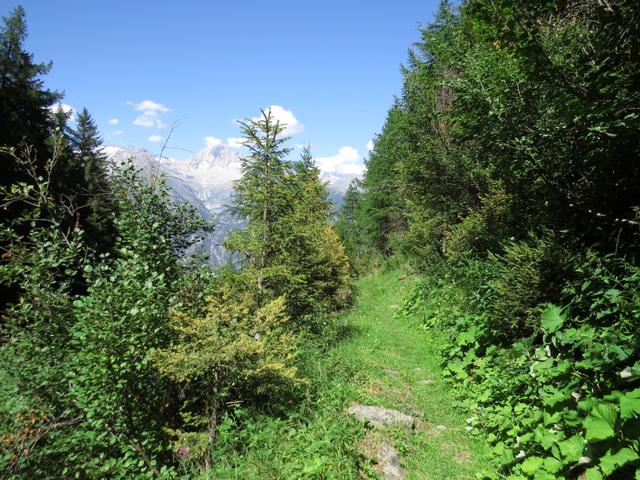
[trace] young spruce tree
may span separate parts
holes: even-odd
[[[246,228],[230,237],[227,245],[233,250],[239,252],[245,257],[245,272],[255,277],[255,282],[258,298],[263,301],[267,292],[273,291],[284,272],[276,260],[283,249],[283,238],[278,233],[278,223],[291,206],[292,191],[288,177],[289,163],[284,159],[290,150],[283,145],[287,138],[282,136],[284,126],[274,119],[270,110],[262,111],[260,119],[249,119],[242,123],[242,131],[245,138],[244,146],[249,150],[249,155],[242,157],[242,178],[234,185],[235,193],[233,207],[236,214],[248,221]]]
[[[113,245],[116,235],[113,219],[115,204],[106,171],[106,159],[101,150],[102,142],[95,123],[87,109],[83,109],[78,115],[76,128],[70,132],[70,142],[75,154],[76,161],[82,170],[83,185],[80,193],[81,201],[84,206],[81,210],[81,223],[84,228],[88,243],[99,252],[107,252]]]

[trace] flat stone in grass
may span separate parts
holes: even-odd
[[[380,407],[355,404],[349,407],[348,413],[353,416],[361,420],[368,422],[374,426],[380,428],[388,426],[396,426],[414,429],[415,425],[414,418],[397,410]]]
[[[423,379],[425,380],[420,380],[419,383],[421,385],[432,385],[436,383],[434,380],[428,379]]]
[[[385,442],[381,446],[377,454],[379,465],[381,468],[383,476],[385,480],[403,480],[405,477],[405,471],[400,466],[397,449]]]

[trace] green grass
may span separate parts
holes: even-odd
[[[466,433],[465,413],[454,408],[452,394],[442,378],[437,351],[437,339],[427,338],[427,333],[412,319],[394,318],[394,310],[401,303],[407,283],[398,271],[383,271],[362,279],[357,283],[357,305],[338,319],[340,335],[338,341],[329,348],[308,351],[305,372],[311,383],[309,396],[302,406],[285,419],[275,419],[267,415],[247,420],[241,429],[230,428],[221,438],[220,465],[215,478],[268,479],[322,478],[331,479],[352,479],[379,478],[371,461],[363,451],[373,438],[383,435],[398,448],[402,465],[407,471],[407,479],[457,479],[474,478],[475,473],[487,468],[485,447]],[[364,442],[365,427],[347,416],[347,407],[354,402],[390,407],[409,414],[422,415],[414,432],[391,429],[379,434],[369,434]],[[432,380],[433,384],[424,384],[424,380]]]

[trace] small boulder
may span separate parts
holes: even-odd
[[[414,418],[397,410],[380,407],[355,404],[349,408],[348,413],[353,416],[359,419],[370,423],[375,427],[381,428],[388,426],[397,426],[414,429],[415,423]]]
[[[385,442],[380,448],[377,455],[379,466],[385,480],[403,480],[405,477],[405,471],[400,466],[397,449]]]

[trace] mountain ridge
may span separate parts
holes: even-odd
[[[230,254],[221,246],[229,232],[244,226],[244,221],[234,216],[229,209],[232,199],[234,182],[242,177],[240,152],[223,144],[214,146],[209,146],[182,159],[177,159],[153,154],[141,147],[107,145],[102,148],[109,163],[121,164],[131,158],[134,166],[146,176],[162,174],[166,177],[167,185],[176,198],[193,204],[204,218],[214,218],[216,227],[214,232],[190,249],[189,254],[202,254],[209,257],[210,261],[217,265],[226,263]],[[356,175],[331,173],[320,175],[327,183],[331,201],[338,208],[341,204],[347,186]]]

